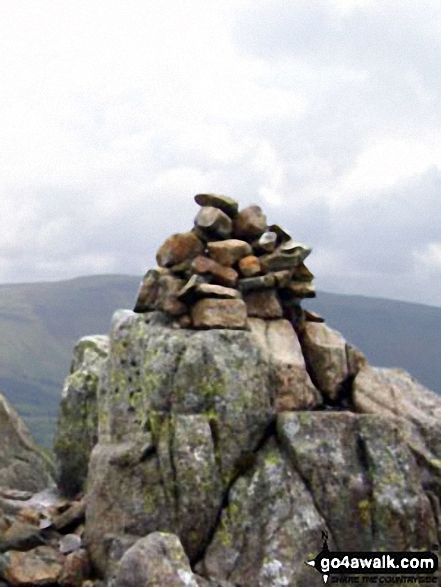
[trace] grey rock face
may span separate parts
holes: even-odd
[[[227,580],[234,585],[258,585],[262,587],[301,585],[319,586],[323,584],[322,578],[303,563],[319,552],[321,531],[327,529],[326,523],[314,505],[313,499],[300,476],[285,459],[273,440],[260,452],[255,466],[246,474],[238,479],[230,491],[228,506],[223,510],[221,520],[203,561],[198,570],[210,579]]]
[[[321,575],[303,563],[322,549],[322,530],[329,532],[329,547],[341,550],[424,550],[440,540],[441,432],[440,427],[441,399],[421,387],[406,374],[395,370],[378,370],[368,367],[362,355],[321,323],[305,322],[301,327],[308,331],[310,347],[300,341],[289,320],[248,318],[249,330],[192,330],[176,328],[172,320],[157,312],[142,316],[124,310],[114,315],[107,359],[103,360],[97,394],[99,439],[92,452],[89,464],[85,540],[94,568],[108,578],[115,572],[111,585],[133,584],[129,569],[136,569],[138,585],[195,585],[208,587],[244,585],[313,587],[323,584]],[[339,391],[343,382],[350,383],[348,404],[341,405]],[[322,392],[328,394],[328,405],[324,405]],[[188,559],[196,567],[193,573],[188,565]],[[311,353],[319,357],[314,363]]]
[[[98,439],[97,431],[98,427],[97,393],[99,377],[108,353],[109,341],[107,336],[96,335],[82,338],[75,347],[73,360],[70,375],[66,378],[59,409],[59,414],[54,445],[55,452],[57,459],[57,470],[58,484],[61,490],[68,495],[74,495],[82,490],[87,474],[87,467],[91,451]]]
[[[199,587],[195,577],[191,570],[188,559],[178,538],[171,534],[157,532],[137,541],[124,555],[120,562],[114,587]]]
[[[99,393],[99,443],[94,449],[89,467],[86,535],[97,565],[104,567],[105,555],[102,546],[102,535],[128,533],[140,536],[159,530],[177,533],[191,559],[196,557],[205,544],[215,522],[224,492],[241,467],[242,460],[257,447],[274,415],[270,365],[249,332],[234,330],[211,330],[203,332],[178,330],[152,322],[146,324],[145,319],[130,312],[116,314],[111,335],[110,353],[101,381]]]
[[[49,462],[39,450],[22,420],[3,395],[0,392],[0,485],[13,489],[34,492],[40,491],[54,483]]]
[[[277,416],[277,435],[279,446],[272,440],[259,453],[252,469],[238,479],[231,489],[228,504],[224,509],[213,540],[197,570],[210,579],[228,580],[235,584],[268,587],[275,585],[323,585],[322,577],[303,563],[314,557],[321,548],[321,533],[324,529],[329,535],[330,550],[351,551],[428,549],[436,535],[436,520],[429,499],[421,485],[419,470],[412,452],[401,437],[397,423],[367,415],[355,415],[348,412],[286,412]]]
[[[316,507],[326,521],[338,549],[363,551],[388,549],[394,551],[429,548],[432,540],[436,538],[436,524],[430,502],[421,484],[421,477],[418,464],[402,433],[400,422],[370,415],[357,415],[349,412],[281,413],[278,418],[278,435],[294,466],[313,494]]]

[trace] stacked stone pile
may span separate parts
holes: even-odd
[[[199,194],[194,197],[200,208],[191,231],[172,235],[160,247],[156,256],[158,267],[147,272],[141,285],[134,311],[139,313],[160,310],[175,318],[181,327],[198,329],[217,328],[246,329],[248,317],[271,319],[287,318],[294,323],[303,317],[314,321],[314,316],[309,313],[305,316],[300,307],[301,298],[314,297],[313,276],[304,263],[311,251],[309,247],[293,239],[290,233],[277,225],[268,226],[266,217],[259,206],[252,205],[239,211],[237,202],[228,196],[212,194]]]

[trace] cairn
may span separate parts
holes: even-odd
[[[247,317],[255,317],[269,320],[287,318],[295,327],[301,320],[322,321],[320,317],[301,308],[300,303],[303,298],[315,297],[315,290],[312,284],[313,276],[304,263],[312,249],[293,239],[290,233],[278,225],[267,225],[266,217],[259,205],[252,205],[239,211],[237,201],[225,195],[209,194],[197,194],[194,199],[200,208],[194,222],[194,227],[188,232],[171,235],[160,247],[156,256],[158,267],[147,272],[141,284],[134,311],[138,313],[161,311],[174,318],[180,327],[199,329],[220,328],[247,329]]]

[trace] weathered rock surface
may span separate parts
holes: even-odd
[[[177,533],[192,560],[203,548],[215,521],[222,498],[222,493],[240,469],[244,457],[256,449],[274,415],[272,380],[272,369],[250,333],[233,330],[211,330],[202,332],[171,329],[152,318],[150,323],[129,311],[115,315],[111,337],[110,353],[100,385],[100,442],[94,449],[89,467],[86,535],[95,564],[104,571],[106,554],[103,550],[103,535],[129,534],[142,536],[158,530]]]
[[[271,366],[272,386],[275,393],[274,403],[277,411],[313,409],[322,403],[322,396],[314,386],[306,369],[305,363],[298,337],[289,321],[284,319],[268,321],[255,318],[249,318],[249,325],[256,342],[262,350],[265,358]]]
[[[0,556],[0,577],[2,577],[11,585],[15,587],[22,587],[56,585],[61,575],[63,569],[64,557],[51,547],[47,546],[40,546],[28,552],[22,552],[10,551]]]
[[[228,287],[235,287],[238,277],[238,273],[233,268],[224,266],[212,259],[198,255],[192,264],[192,267],[197,274],[207,274],[211,276],[216,283]]]
[[[435,509],[441,513],[439,484],[441,483],[441,401],[438,395],[422,386],[403,370],[399,369],[374,368],[367,365],[361,368],[354,381],[352,400],[356,411],[399,420],[401,432],[420,465],[422,472],[422,481],[434,505]],[[441,515],[438,520],[439,526],[439,536],[441,539]]]
[[[440,398],[421,388],[405,374],[368,368],[363,357],[339,335],[318,322],[303,322],[303,349],[289,320],[248,318],[249,331],[229,330],[192,331],[175,328],[171,320],[159,312],[143,315],[125,311],[114,315],[108,357],[103,363],[98,392],[99,440],[90,457],[84,543],[96,570],[108,578],[116,572],[117,585],[140,578],[123,574],[136,567],[145,581],[168,586],[184,579],[201,587],[256,585],[267,587],[275,585],[321,586],[322,577],[303,563],[320,552],[322,529],[330,534],[330,547],[340,550],[425,550],[441,538],[440,512],[441,484]],[[155,538],[158,532],[170,534],[177,550]],[[307,358],[308,370],[304,358],[308,353],[321,355],[322,362]],[[171,553],[183,552],[196,569],[191,571],[187,560]],[[343,384],[347,385],[344,405],[338,392]],[[189,574],[178,575],[182,559]],[[144,540],[149,544],[149,559],[145,554]],[[309,348],[304,342],[308,330]]]
[[[247,322],[247,307],[244,301],[240,299],[220,299],[206,298],[197,302],[191,309],[192,323],[194,328],[199,329],[217,328],[234,329],[242,329],[246,328]]]
[[[197,204],[201,206],[208,206],[218,208],[226,214],[232,218],[237,214],[238,210],[238,202],[232,198],[228,196],[224,195],[212,194],[199,194],[194,197]]]
[[[88,463],[91,451],[98,438],[98,418],[97,397],[98,381],[108,354],[109,340],[107,336],[96,335],[82,338],[75,347],[73,360],[70,375],[66,378],[60,403],[56,434],[54,444],[54,448],[57,459],[57,478],[60,489],[68,495],[74,495],[82,490],[87,474]]]
[[[284,457],[273,440],[260,452],[252,469],[237,480],[230,491],[228,506],[223,510],[221,519],[213,539],[202,562],[197,568],[200,573],[212,580],[227,580],[234,585],[269,587],[298,585],[316,587],[323,585],[322,577],[306,566],[305,561],[315,556],[320,548],[321,532],[327,529],[326,523],[314,505],[314,497],[308,490],[300,475]]]
[[[179,264],[200,254],[203,250],[203,244],[193,232],[189,232],[185,233],[180,233],[170,236],[163,244],[158,251],[156,256],[157,262],[160,267],[171,267]]]
[[[165,533],[155,532],[146,537],[139,540],[124,554],[119,565],[116,578],[115,587],[198,587],[198,583],[190,567],[188,559],[177,536]]]
[[[437,539],[437,529],[433,510],[421,482],[421,474],[416,460],[402,432],[400,421],[371,415],[358,415],[348,412],[306,412],[279,414],[277,427],[279,437],[292,462],[314,497],[314,503],[327,523],[338,550],[373,551],[383,550],[400,551],[418,549],[429,549],[432,541]]]
[[[218,241],[210,243],[207,246],[210,257],[220,264],[224,266],[230,267],[242,258],[252,253],[252,248],[247,242],[237,239],[228,239],[224,241]]]
[[[239,267],[241,274],[245,277],[251,277],[256,275],[260,273],[261,269],[259,260],[255,255],[250,255],[245,257],[239,261]]]
[[[318,388],[326,397],[333,401],[337,400],[338,395],[342,385],[349,375],[347,350],[347,343],[340,333],[330,328],[323,323],[306,321],[302,335],[302,345],[307,363],[312,377]]]
[[[48,486],[53,484],[53,480],[51,468],[49,461],[39,450],[22,420],[3,395],[0,392],[0,485],[13,489],[37,492]]]
[[[322,531],[329,534],[329,548],[342,551],[425,551],[441,540],[441,400],[399,370],[372,369],[362,354],[315,315],[302,309],[301,298],[315,296],[312,274],[303,262],[311,250],[275,224],[268,228],[262,210],[254,205],[238,213],[236,201],[224,196],[200,193],[195,199],[201,207],[193,231],[169,238],[157,253],[159,267],[145,276],[136,305],[137,313],[122,310],[114,316],[109,340],[78,352],[68,384],[71,393],[60,416],[59,444],[60,484],[73,492],[85,489],[75,503],[58,501],[55,508],[32,511],[32,501],[22,493],[0,492],[0,548],[12,544],[31,551],[0,554],[0,580],[17,568],[16,556],[24,569],[37,553],[39,541],[64,553],[57,582],[68,587],[176,586],[199,587],[305,587],[323,585],[322,577],[304,562],[322,550]],[[89,582],[89,555],[92,568],[104,581]],[[89,461],[87,484],[84,479],[89,452],[95,442]]]
[[[227,238],[231,236],[232,228],[232,222],[228,215],[221,211],[220,209],[208,206],[201,208],[196,217],[195,222],[195,226],[209,235],[213,237]]]

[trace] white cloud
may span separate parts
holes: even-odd
[[[315,247],[310,262],[322,287],[421,299],[417,281],[430,272],[434,284],[425,281],[425,300],[441,304],[436,278],[440,215],[441,121],[439,117],[441,45],[441,13],[438,0],[422,0],[417,9],[411,0],[295,0],[207,0],[148,2],[140,0],[80,0],[74,4],[53,1],[3,0],[0,27],[0,126],[3,132],[0,141],[0,281],[42,280],[105,271],[143,273],[154,260],[155,249],[169,233],[190,228],[197,209],[191,199],[199,191],[217,191],[237,197],[243,205],[255,202],[265,207],[270,222],[291,223],[295,235]],[[373,256],[368,243],[379,243]]]

